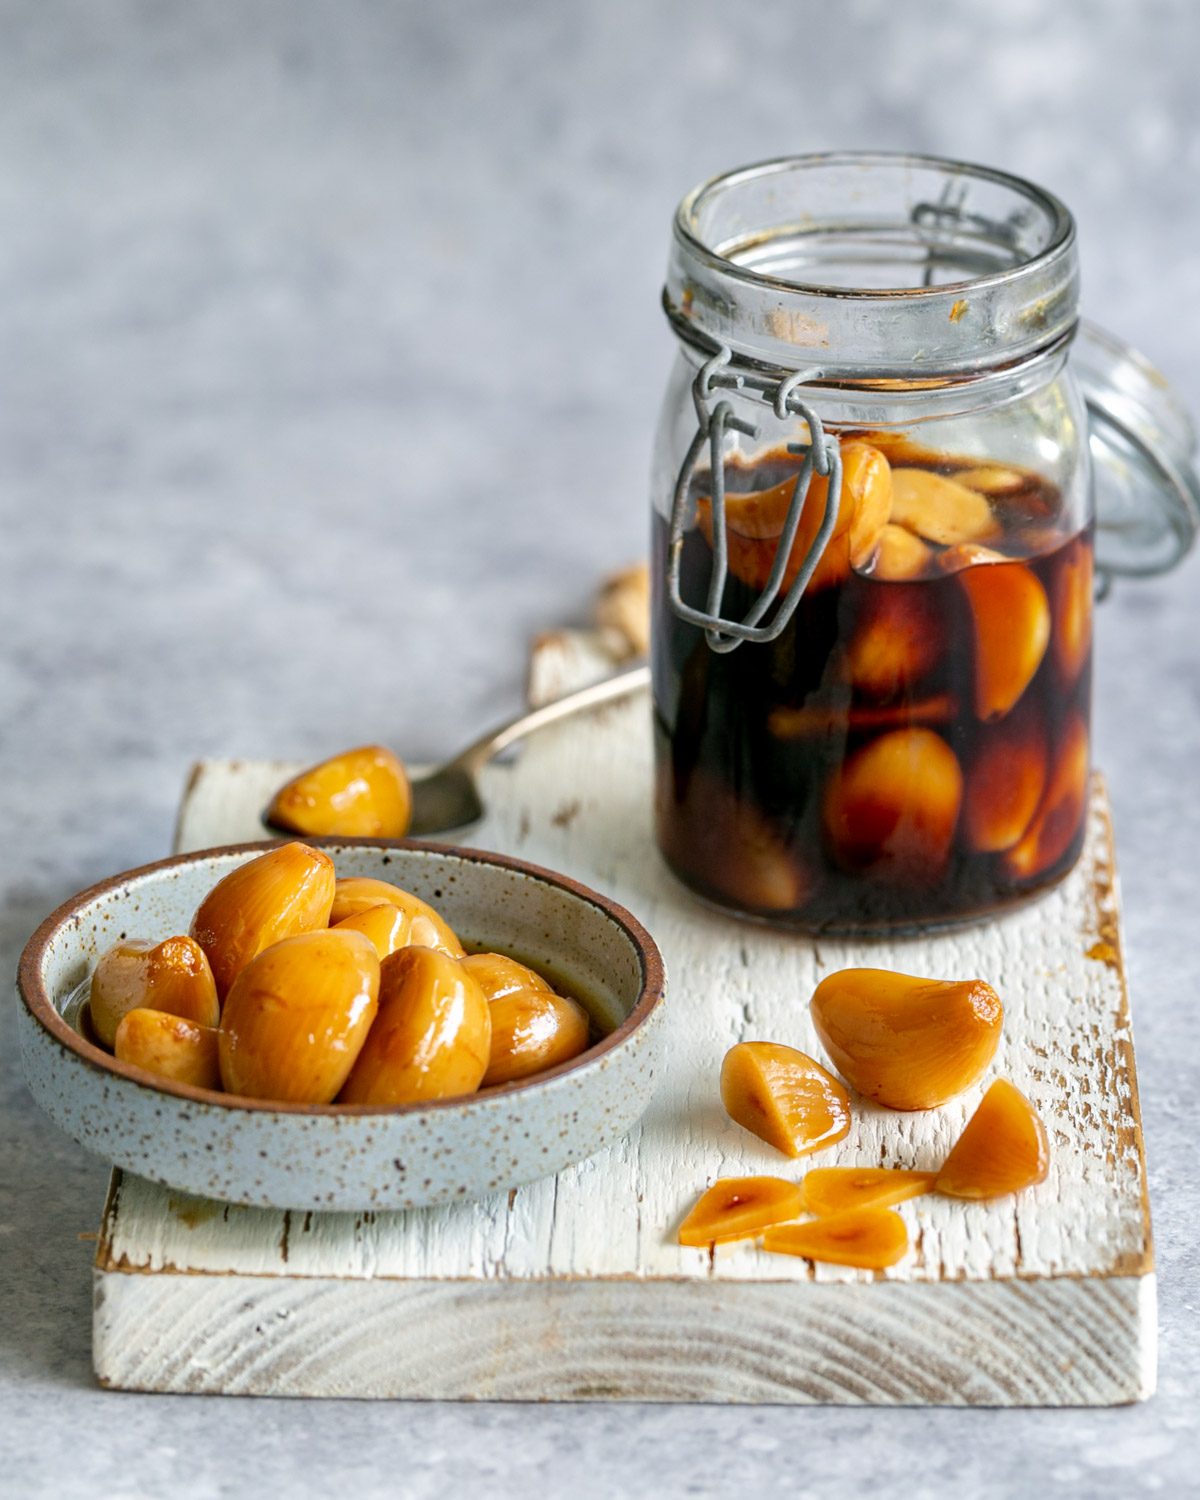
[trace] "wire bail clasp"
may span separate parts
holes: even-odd
[[[732,351],[724,345],[698,372],[692,387],[698,428],[684,458],[674,489],[668,549],[668,595],[673,611],[686,622],[705,628],[709,649],[727,655],[744,641],[763,643],[776,639],[788,624],[832,534],[841,498],[842,463],[838,438],[826,433],[816,412],[793,392],[820,372],[811,370],[795,372],[777,383],[753,371],[730,369]],[[800,415],[809,428],[809,444],[787,443],[787,452],[805,455],[795,482],[768,581],[742,621],[727,619],[720,613],[728,571],[725,501],[724,440],[727,430],[758,438],[759,426],[737,417],[730,401],[720,400],[709,410],[713,386],[753,393],[770,402],[778,419]],[[707,446],[711,478],[712,566],[705,609],[687,604],[681,597],[680,571],[684,533],[694,516],[689,514],[688,493],[696,467]],[[779,596],[814,474],[828,478],[822,518],[807,554],[770,622],[760,623]]]

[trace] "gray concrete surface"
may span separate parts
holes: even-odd
[[[673,3],[211,4],[2,0],[0,19],[0,797],[3,970],[45,911],[90,880],[164,853],[187,763],[200,754],[298,755],[377,736],[416,756],[442,749],[516,702],[530,633],[578,614],[598,573],[642,549],[649,436],[670,347],[656,303],[673,203],[694,180],[731,164],[799,148],[882,145],[944,151],[1021,170],[1061,193],[1078,212],[1089,312],[1142,344],[1200,408],[1200,113],[1196,85],[1200,11],[1185,1],[938,4]],[[1145,1407],[1118,1411],[991,1413],[771,1409],[414,1407],[143,1398],[94,1390],[89,1371],[89,1258],[106,1172],[40,1118],[20,1083],[7,1004],[0,1038],[0,1491],[14,1496],[115,1497],[551,1495],[898,1494],[924,1496],[1196,1494],[1199,1381],[1196,994],[1200,602],[1193,565],[1166,582],[1122,589],[1102,614],[1097,751],[1115,792],[1161,1280],[1161,1393]]]

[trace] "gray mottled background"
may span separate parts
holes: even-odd
[[[1185,0],[801,3],[433,3],[0,2],[0,832],[4,969],[44,911],[92,879],[164,853],[186,765],[199,754],[310,755],[365,738],[388,739],[413,757],[438,750],[517,702],[530,633],[580,613],[598,574],[642,550],[649,434],[671,347],[656,305],[671,207],[691,182],[734,163],[793,150],[877,145],[953,153],[1025,172],[1067,198],[1080,219],[1088,311],[1141,344],[1200,408],[1199,8]],[[448,1495],[733,1493],[962,1495],[1195,1493],[1199,1386],[1196,993],[1200,605],[1194,566],[1161,583],[1123,589],[1102,614],[1098,754],[1115,790],[1162,1289],[1161,1394],[1145,1408],[1089,1413],[312,1405],[106,1395],[91,1388],[88,1260],[106,1173],[37,1116],[19,1080],[7,1005],[0,1045],[0,1490],[22,1496]]]

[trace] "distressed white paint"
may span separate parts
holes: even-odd
[[[1071,878],[1036,905],[960,933],[866,943],[800,939],[741,924],[698,906],[666,873],[650,847],[648,718],[644,701],[617,705],[532,739],[516,763],[487,772],[488,816],[471,841],[567,871],[623,901],[656,935],[672,975],[673,1044],[659,1093],[639,1128],[612,1149],[547,1181],[473,1204],[399,1214],[305,1216],[207,1205],[130,1178],[116,1181],[97,1262],[96,1369],[108,1383],[151,1389],[511,1397],[895,1401],[1076,1404],[1138,1399],[1153,1388],[1155,1322],[1151,1252],[1130,1029],[1116,937],[1111,845],[1103,789],[1095,791],[1086,853]],[[986,976],[1006,1002],[1005,1041],[982,1085],[940,1110],[903,1116],[859,1104],[850,1136],[816,1161],[935,1167],[995,1074],[1004,1074],[1036,1102],[1049,1126],[1054,1161],[1046,1184],[1015,1198],[974,1206],[930,1197],[903,1206],[914,1249],[900,1266],[876,1276],[731,1246],[710,1256],[675,1245],[672,1230],[699,1190],[721,1174],[797,1171],[726,1118],[716,1093],[720,1057],[735,1039],[766,1036],[820,1054],[806,1002],[823,973],[862,962],[944,977]],[[255,836],[255,815],[286,765],[208,763],[192,783],[178,833],[182,849]]]

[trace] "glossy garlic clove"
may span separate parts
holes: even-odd
[[[1079,537],[1059,563],[1052,587],[1054,620],[1053,643],[1054,656],[1065,683],[1069,687],[1075,683],[1088,657],[1091,645],[1094,589],[1092,546],[1087,538]]]
[[[1086,808],[1090,764],[1088,730],[1083,717],[1076,713],[1068,722],[1061,739],[1043,799],[1026,833],[1004,856],[1005,869],[1016,878],[1027,879],[1046,873],[1062,859],[1076,840],[1081,838]]]
[[[874,551],[864,571],[873,578],[885,581],[903,581],[919,579],[933,573],[938,554],[921,538],[905,527],[890,522],[881,528]]]
[[[667,858],[685,871],[703,871],[703,878],[716,895],[747,911],[775,913],[800,909],[808,899],[812,879],[795,858],[772,823],[754,805],[738,797],[719,778],[699,768],[690,773],[681,793],[669,766],[660,767],[656,788],[656,808],[660,844]]]
[[[1048,777],[1046,735],[1039,715],[1021,710],[983,731],[968,761],[962,818],[966,837],[972,849],[986,853],[1003,852],[1018,843],[1029,827],[1040,804]]]
[[[839,1081],[807,1054],[782,1044],[754,1041],[736,1044],[726,1053],[721,1070],[720,1087],[722,1101],[731,1119],[790,1158],[799,1157],[843,1139],[849,1130],[851,1117],[849,1097]]]
[[[862,1209],[794,1224],[779,1225],[765,1230],[762,1248],[769,1252],[793,1255],[817,1261],[867,1269],[886,1269],[902,1259],[908,1248],[908,1232],[902,1218],[892,1210]]]
[[[212,971],[203,949],[190,937],[174,936],[157,943],[139,939],[125,939],[102,954],[92,978],[88,1006],[89,1022],[99,1041],[113,1049],[118,1028],[125,1015],[137,1008],[148,1008],[190,1020],[203,1027],[215,1027],[219,1019],[219,1001]]]
[[[937,1107],[975,1083],[993,1059],[1003,1026],[1003,1006],[996,992],[981,980],[941,981],[870,968],[852,968],[831,973],[815,988],[810,1009],[821,1042],[838,1072],[863,1096],[895,1110],[919,1110]]]
[[[936,1179],[936,1191],[950,1196],[971,1199],[988,1199],[1013,1193],[1043,1181],[1049,1171],[1049,1146],[1044,1125],[1030,1102],[1007,1080],[999,1079],[991,1085],[952,1149]]]
[[[219,1060],[219,1033],[215,1027],[196,1023],[181,1016],[147,1008],[128,1011],[121,1021],[115,1034],[114,1049],[117,1059],[164,1079],[198,1088],[217,1090],[221,1088]]]
[[[408,944],[412,923],[410,915],[393,904],[381,903],[350,915],[331,925],[330,931],[356,931],[367,937],[373,945],[380,960]]]
[[[866,564],[888,519],[892,504],[890,467],[879,451],[862,442],[848,441],[842,444],[843,469],[841,495],[834,529],[808,584],[815,590],[845,578],[854,564]],[[727,557],[731,574],[760,591],[770,576],[796,483],[794,475],[765,491],[726,494]],[[780,590],[786,591],[795,579],[817,537],[824,514],[828,489],[828,479],[813,475]],[[701,496],[697,509],[697,524],[711,547],[713,527],[711,499]]]
[[[480,1086],[488,1065],[491,1036],[491,1013],[481,988],[456,959],[433,949],[408,946],[394,953],[381,966],[378,1016],[341,1093],[341,1103],[398,1105],[471,1094]]]
[[[891,522],[902,526],[931,542],[946,546],[962,543],[985,543],[999,536],[1001,529],[986,495],[955,480],[925,469],[899,467],[892,470],[892,491]]]
[[[529,1077],[576,1057],[588,1047],[590,1021],[586,1011],[575,1001],[544,989],[525,988],[510,991],[490,1002],[491,1034],[488,1065],[481,1086],[488,1087]]]
[[[753,1237],[767,1227],[796,1218],[803,1210],[803,1194],[799,1184],[773,1176],[747,1176],[719,1180],[703,1193],[679,1227],[678,1243],[683,1246],[701,1248]]]
[[[223,1085],[229,1093],[269,1101],[326,1104],[335,1100],[366,1039],[377,1010],[381,966],[370,940],[359,932],[323,930],[287,937],[264,951],[240,972],[225,1002],[220,1029],[220,1062]]]
[[[224,999],[239,972],[261,952],[278,941],[300,933],[324,928],[328,923],[335,885],[334,864],[327,854],[300,843],[288,843],[243,863],[222,879],[203,899],[192,920],[190,934],[206,952],[220,996]]]
[[[898,584],[872,591],[845,650],[845,674],[854,690],[882,700],[908,694],[937,664],[945,643],[938,616],[927,601],[928,589]]]
[[[986,722],[1001,718],[1015,706],[1038,671],[1050,639],[1050,610],[1045,590],[1036,575],[1024,563],[969,567],[957,575],[968,604],[973,624],[976,714]]]
[[[491,1002],[515,991],[525,989],[551,991],[552,987],[546,979],[531,968],[506,955],[492,952],[470,954],[462,960],[464,968],[479,984],[487,1000]]]
[[[827,782],[822,811],[826,841],[835,859],[843,868],[890,880],[930,881],[941,874],[950,852],[962,798],[962,774],[955,754],[939,735],[926,728],[906,728],[884,733],[850,756]]]
[[[268,807],[266,818],[273,826],[312,837],[325,836],[401,838],[408,830],[413,802],[409,780],[402,762],[386,746],[370,745],[348,750],[306,769],[278,790]]]
[[[337,880],[329,920],[332,925],[339,925],[350,917],[358,916],[380,905],[392,905],[406,917],[408,925],[402,941],[396,946],[417,946],[433,948],[455,958],[463,958],[465,951],[455,932],[436,910],[418,897],[389,882],[367,877],[348,877]]]
[[[899,1169],[864,1167],[815,1168],[806,1174],[802,1184],[806,1211],[821,1218],[857,1210],[887,1208],[933,1191],[937,1173]]]

